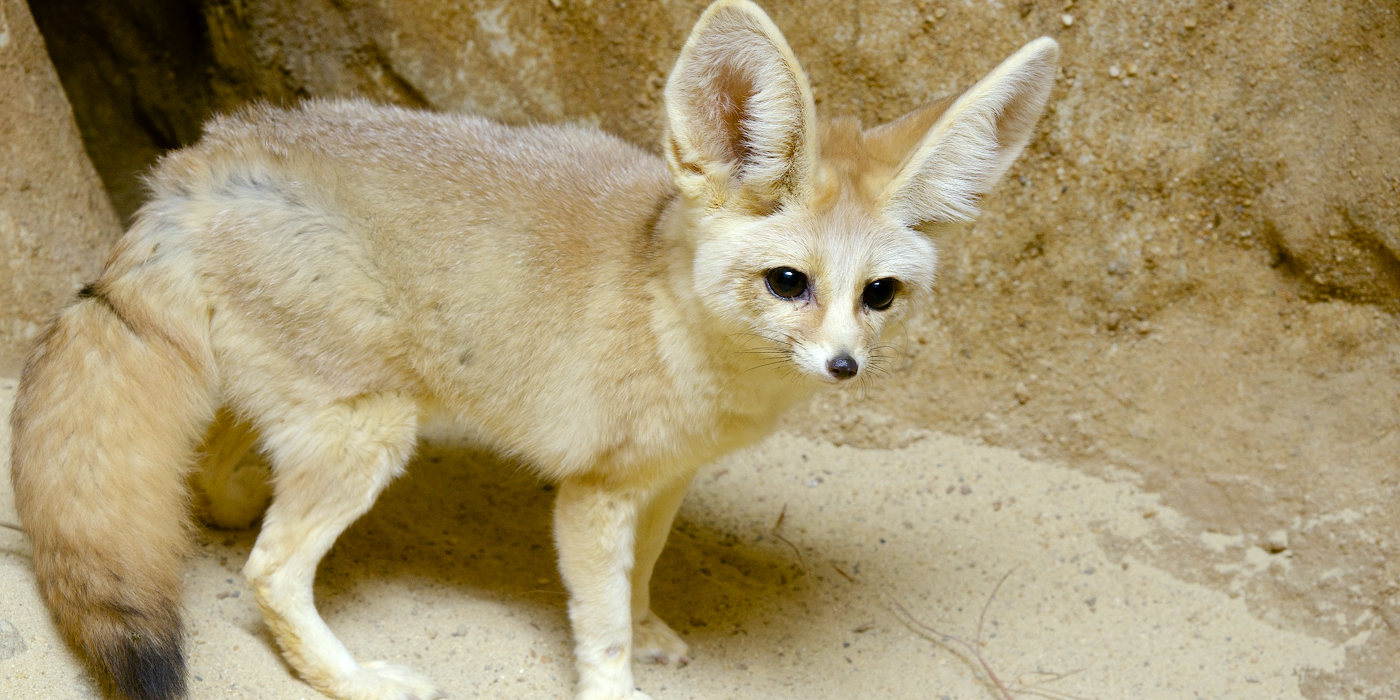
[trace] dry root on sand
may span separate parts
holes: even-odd
[[[890,596],[891,605],[901,614],[901,620],[917,633],[937,643],[948,647],[956,652],[958,648],[966,650],[975,660],[1005,700],[1015,700],[1013,692],[1040,696],[1054,700],[1091,700],[1083,697],[1043,687],[1046,684],[1061,680],[1079,672],[1055,673],[1038,672],[1022,674],[1010,685],[1002,681],[981,651],[985,643],[982,638],[988,609],[1005,581],[1015,570],[1014,566],[1002,576],[992,590],[981,611],[975,637],[971,640],[943,632],[920,621],[895,598]],[[1038,677],[1038,680],[1027,680],[1028,677]]]

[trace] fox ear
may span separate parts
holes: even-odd
[[[812,94],[806,77],[781,33],[761,9],[747,0],[721,0],[711,5],[698,21],[682,50],[665,88],[667,131],[664,149],[673,177],[684,194],[711,207],[734,207],[754,213],[768,213],[786,201],[804,199],[810,194],[817,155],[817,137]]]
[[[886,146],[909,139],[909,131],[937,117],[885,187],[881,196],[887,215],[910,226],[925,222],[969,221],[978,214],[977,202],[1000,178],[1024,149],[1044,108],[1052,86],[1058,58],[1058,46],[1054,40],[1043,36],[1022,48],[942,111],[940,103],[933,103],[890,124],[870,131],[867,139]]]

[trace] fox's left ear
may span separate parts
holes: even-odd
[[[946,108],[904,160],[880,196],[886,213],[897,221],[911,226],[926,222],[968,221],[976,216],[978,201],[1000,178],[1024,149],[1047,102],[1057,66],[1058,46],[1054,40],[1044,36],[1023,47]],[[918,112],[887,126],[904,130],[920,121]],[[887,137],[896,136],[894,128]]]

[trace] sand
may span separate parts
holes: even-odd
[[[986,604],[982,654],[1017,697],[1086,698],[1300,698],[1300,679],[1341,668],[1349,645],[1364,644],[1366,632],[1341,645],[1281,625],[1277,613],[1246,602],[1247,580],[1287,572],[1291,556],[1223,536],[1193,535],[1187,519],[1139,488],[1130,472],[1103,478],[961,437],[922,432],[902,449],[859,449],[783,433],[702,470],[681,512],[654,582],[656,610],[691,642],[693,662],[683,669],[637,666],[637,684],[660,700],[733,697],[994,699],[1000,697],[974,657],[903,616],[900,605],[924,624],[971,639]],[[392,486],[372,512],[349,530],[321,566],[316,593],[324,618],[358,657],[405,663],[431,675],[454,698],[568,698],[574,678],[562,587],[555,571],[549,530],[551,490],[518,467],[442,439],[423,445],[407,476]],[[280,661],[239,571],[256,534],[203,529],[187,568],[186,613],[192,698],[318,698]],[[95,686],[58,637],[37,595],[24,536],[0,528],[0,698],[97,698]],[[1159,569],[1140,555],[1167,546],[1199,549],[1200,559],[1240,584],[1225,590],[1189,583],[1187,572]],[[0,480],[0,520],[16,521],[8,477]],[[0,415],[8,415],[16,381],[0,379]],[[8,422],[0,431],[0,453],[8,457]],[[1332,520],[1360,517],[1339,511]]]

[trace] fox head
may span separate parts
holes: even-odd
[[[663,148],[673,178],[681,193],[681,211],[694,245],[692,277],[697,296],[765,361],[793,364],[809,377],[833,383],[859,376],[887,357],[882,340],[894,321],[931,294],[938,251],[929,234],[939,226],[973,219],[979,200],[1010,166],[1028,141],[1047,100],[1056,67],[1058,45],[1048,37],[1032,41],[960,97],[928,104],[889,124],[863,130],[852,118],[818,123],[809,82],[782,35],[762,10],[747,0],[719,0],[703,13],[683,49],[665,87],[666,131]]]

